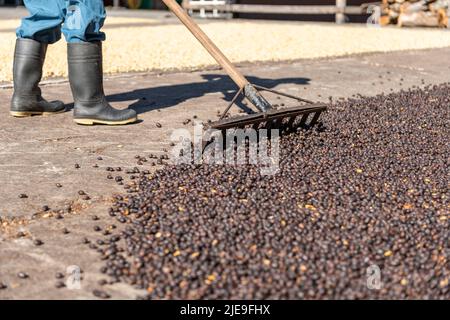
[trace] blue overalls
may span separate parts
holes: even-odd
[[[21,25],[16,32],[18,38],[29,38],[44,43],[52,44],[58,41],[61,37],[61,30],[64,35],[67,42],[84,42],[101,41],[105,40],[105,34],[100,31],[103,25],[106,15],[104,5],[102,0],[24,0],[24,3],[30,14],[29,16],[23,19]]]

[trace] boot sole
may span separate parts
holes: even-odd
[[[137,117],[135,118],[119,121],[107,121],[95,119],[74,119],[74,122],[81,125],[89,125],[91,126],[95,124],[108,125],[112,125],[110,126],[117,125],[124,125],[136,122],[138,119]]]
[[[59,111],[53,112],[46,112],[28,111],[10,111],[10,115],[14,117],[20,117],[18,118],[25,117],[30,117],[35,115],[39,115],[46,116],[62,113],[63,113],[67,110],[64,109]]]

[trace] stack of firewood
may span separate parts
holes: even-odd
[[[410,27],[449,27],[449,8],[450,0],[382,0],[382,14],[380,22],[382,25],[395,24],[399,26]]]

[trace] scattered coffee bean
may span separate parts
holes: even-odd
[[[107,293],[103,291],[99,290],[93,290],[93,295],[96,297],[103,299],[109,299],[111,296]]]
[[[35,246],[40,246],[44,244],[44,243],[43,241],[39,239],[35,239],[33,242]]]

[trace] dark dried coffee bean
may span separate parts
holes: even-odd
[[[98,281],[98,284],[101,286],[107,285],[108,283],[108,281],[104,279],[102,279]]]
[[[61,279],[65,278],[65,275],[63,273],[59,272],[58,271],[55,275],[56,280],[57,279]]]
[[[21,231],[17,233],[16,237],[21,238],[25,237],[27,235],[23,232]]]
[[[103,299],[109,299],[111,296],[107,293],[101,290],[93,290],[93,295],[96,297]]]

